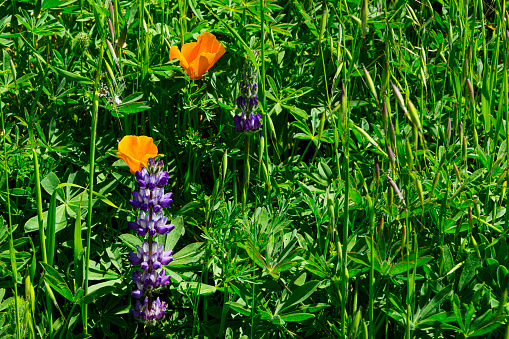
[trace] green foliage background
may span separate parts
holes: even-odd
[[[0,92],[2,116],[0,190],[0,333],[5,336],[41,338],[135,338],[150,333],[152,337],[285,338],[509,338],[507,291],[509,284],[507,189],[507,138],[509,134],[509,15],[505,1],[471,0],[447,1],[272,1],[166,0],[113,1],[89,0],[4,1],[0,8]],[[151,135],[164,157],[174,202],[167,212],[177,229],[156,240],[174,251],[174,261],[166,266],[173,280],[159,295],[169,306],[160,326],[146,330],[130,316],[133,267],[127,261],[128,253],[142,242],[125,225],[135,215],[128,201],[136,184],[126,165],[115,156],[118,141],[125,135]],[[190,81],[177,60],[169,60],[169,47],[193,41],[204,31],[214,34],[227,52],[200,80]],[[236,132],[233,122],[243,69],[248,59],[257,62],[262,129],[248,135]]]

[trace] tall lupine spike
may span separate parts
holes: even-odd
[[[147,165],[135,173],[135,178],[138,182],[139,192],[132,191],[133,198],[130,202],[132,206],[140,211],[134,222],[128,222],[129,228],[141,235],[149,234],[148,241],[137,247],[137,251],[129,254],[129,261],[134,265],[139,265],[141,269],[133,272],[132,278],[137,287],[132,291],[132,296],[137,299],[135,308],[130,312],[133,317],[141,320],[144,324],[153,326],[165,316],[166,304],[159,299],[153,300],[153,294],[162,287],[169,284],[170,277],[162,267],[170,263],[173,259],[171,250],[165,251],[163,245],[153,241],[153,237],[159,234],[166,234],[176,227],[171,224],[167,224],[167,220],[162,209],[168,207],[173,202],[171,193],[164,193],[164,188],[168,182],[169,174],[164,169],[164,165],[162,159],[149,158]]]

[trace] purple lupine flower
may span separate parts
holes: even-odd
[[[257,96],[257,85],[256,81],[257,75],[254,65],[249,60],[247,67],[247,72],[243,72],[243,81],[240,82],[240,87],[241,93],[237,99],[237,105],[241,111],[240,114],[233,117],[235,128],[238,132],[246,132],[246,133],[255,131],[260,128],[261,124],[260,120],[261,118],[261,114],[254,114],[258,107],[259,100]]]
[[[129,253],[129,260],[133,265],[137,265],[141,264],[141,270],[148,270],[151,263],[153,269],[157,269],[161,268],[161,265],[166,265],[174,259],[170,256],[173,254],[173,251],[164,251],[164,245],[158,245],[157,241],[152,243],[152,255],[149,255],[149,243],[145,242],[140,246],[136,246],[138,252],[133,252]]]
[[[134,265],[140,265],[141,270],[135,270],[132,275],[132,279],[137,284],[131,295],[137,299],[135,308],[131,310],[131,315],[141,320],[147,325],[155,325],[157,320],[161,319],[165,314],[166,304],[158,298],[154,301],[152,297],[153,293],[163,286],[168,285],[170,278],[165,269],[161,269],[162,265],[168,265],[172,260],[173,251],[164,251],[164,245],[153,242],[153,235],[170,233],[176,226],[170,223],[161,209],[171,206],[173,193],[165,193],[164,188],[168,183],[169,176],[168,172],[163,170],[164,166],[162,159],[149,158],[146,167],[135,173],[135,177],[138,182],[139,190],[131,192],[133,199],[129,201],[133,207],[140,210],[134,221],[128,221],[128,227],[142,236],[148,233],[149,240],[136,248],[136,252],[130,252],[128,260]],[[139,299],[145,297],[143,304]]]

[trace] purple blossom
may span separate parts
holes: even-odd
[[[143,305],[139,300],[137,300],[135,308],[130,311],[131,314],[134,318],[143,320],[147,324],[155,326],[156,321],[162,319],[165,315],[166,303],[160,301],[159,296],[156,300],[152,301],[152,305],[149,306],[148,298],[145,298]]]
[[[168,285],[170,280],[170,276],[166,274],[166,270],[164,269],[158,272],[154,270],[150,273],[148,270],[142,271],[136,270],[133,272],[132,279],[137,285],[137,290],[132,290],[132,296],[138,299],[143,296],[147,292],[152,291],[154,288],[162,286]]]
[[[171,232],[176,226],[172,224],[167,224],[168,220],[166,216],[162,213],[152,215],[152,220],[150,220],[150,214],[140,210],[139,216],[135,218],[135,222],[131,221],[127,223],[129,228],[137,233],[142,236],[148,232],[150,236],[154,236],[157,234],[165,234]]]
[[[153,269],[157,269],[161,268],[161,265],[166,265],[174,259],[170,256],[173,254],[173,251],[164,251],[164,245],[158,245],[157,241],[152,243],[152,255],[149,255],[149,243],[145,242],[141,246],[137,246],[137,252],[130,252],[129,260],[133,265],[137,265],[141,264],[141,270],[148,270],[151,263]]]

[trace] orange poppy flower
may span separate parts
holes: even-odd
[[[134,173],[146,166],[148,159],[158,155],[158,150],[151,137],[143,136],[137,136],[127,135],[118,143],[118,152],[115,154],[129,166],[131,173]]]
[[[206,32],[198,37],[197,42],[187,43],[182,47],[182,51],[176,46],[171,47],[169,56],[171,61],[176,58],[180,60],[180,64],[185,70],[191,79],[200,79],[204,73],[214,65],[225,52],[225,50],[221,43],[217,40],[213,34]]]

